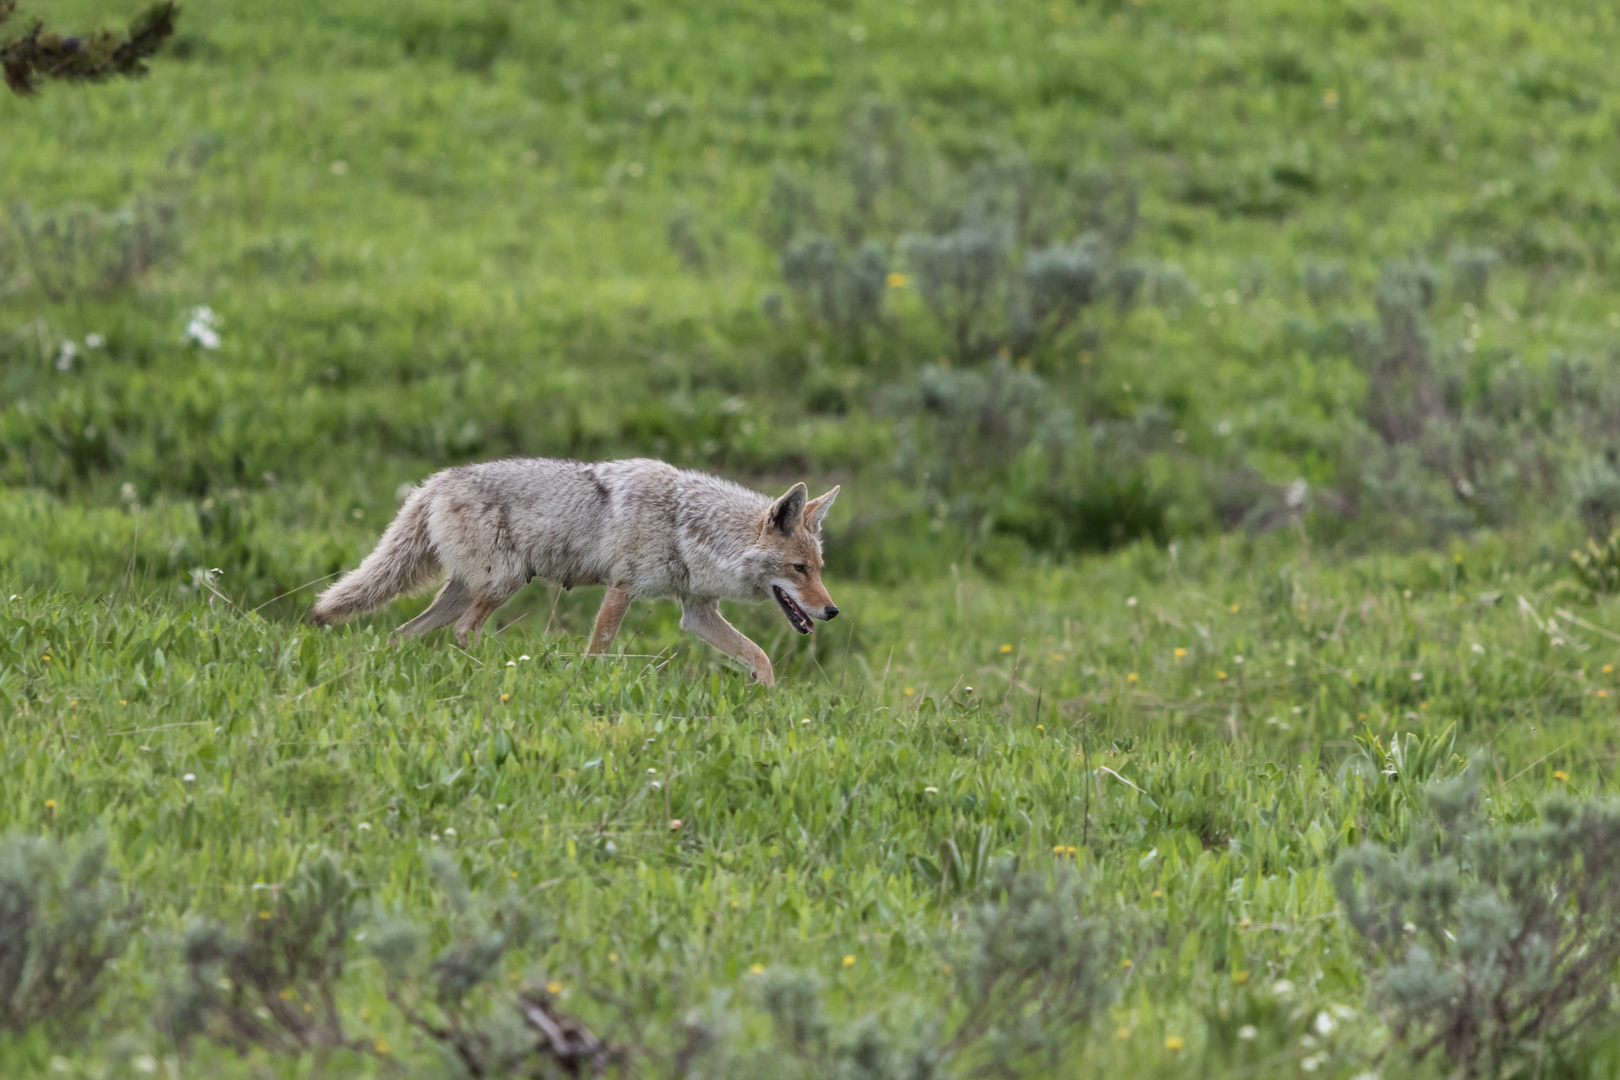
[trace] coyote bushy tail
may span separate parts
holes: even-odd
[[[381,607],[398,595],[419,591],[437,576],[442,567],[429,538],[430,499],[426,488],[418,488],[409,497],[375,548],[356,569],[345,575],[322,594],[310,613],[311,622],[323,626],[341,622]]]

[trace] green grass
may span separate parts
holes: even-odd
[[[1485,527],[1437,543],[1425,523],[1315,512],[1268,537],[1221,531],[1220,477],[1349,489],[1367,375],[1328,332],[1371,309],[1370,287],[1384,263],[1488,243],[1502,253],[1487,302],[1471,312],[1446,284],[1429,316],[1436,351],[1472,364],[1456,393],[1489,400],[1505,371],[1546,389],[1575,357],[1611,386],[1619,364],[1616,13],[1608,4],[1046,4],[436,4],[195,4],[147,81],[0,99],[0,200],[43,211],[160,200],[176,207],[178,251],[126,284],[47,297],[10,223],[0,236],[0,831],[108,836],[113,864],[142,898],[144,925],[82,1040],[37,1030],[0,1046],[0,1074],[123,1076],[150,1053],[171,1076],[394,1075],[370,1059],[241,1060],[214,1046],[179,1059],[151,1024],[190,917],[240,918],[314,853],[335,851],[377,904],[443,928],[428,857],[449,851],[479,894],[518,882],[556,935],[520,963],[566,984],[565,1006],[605,1023],[590,986],[641,996],[658,1031],[720,990],[748,999],[754,964],[819,972],[838,1019],[926,1017],[946,998],[938,951],[972,889],[940,868],[948,846],[1089,869],[1099,910],[1138,909],[1114,1006],[1062,1075],[1293,1076],[1319,1055],[1315,1075],[1407,1074],[1367,1008],[1368,976],[1326,876],[1347,843],[1401,844],[1426,784],[1482,760],[1494,820],[1526,820],[1549,790],[1614,795],[1619,609],[1570,583],[1566,466],[1603,446],[1558,420],[1554,388],[1523,406],[1543,450],[1524,498]],[[1029,357],[1102,477],[1112,446],[1166,503],[1175,546],[1136,545],[1085,559],[1014,540],[989,513],[1039,458],[940,493],[906,469],[907,430],[882,403],[948,347],[911,288],[888,291],[889,326],[856,349],[760,307],[784,285],[759,225],[774,171],[785,166],[842,214],[850,118],[871,101],[893,103],[908,147],[904,179],[881,192],[868,231],[893,238],[962,200],[973,163],[1025,154],[1062,230],[1074,225],[1069,182],[1090,169],[1139,181],[1142,223],[1123,256],[1180,263],[1198,284],[1191,303],[1087,310],[1083,330]],[[501,633],[468,655],[440,642],[390,650],[382,636],[422,601],[327,634],[299,623],[315,582],[356,562],[395,511],[395,489],[445,465],[511,453],[659,456],[777,489],[798,478],[845,485],[830,528],[828,585],[845,614],[805,642],[766,607],[736,613],[775,660],[779,689],[759,690],[679,631],[673,604],[633,607],[618,659],[579,660],[596,593],[529,590],[500,614]],[[358,949],[341,993],[344,1011],[424,1076],[449,1069],[411,1041]],[[1319,310],[1299,282],[1304,264],[1342,260],[1355,291]],[[181,344],[184,312],[206,302],[224,318],[218,352]],[[1559,1075],[1604,1075],[1616,1050],[1596,1032]],[[674,217],[691,222],[705,265],[685,270],[666,238]],[[75,27],[108,13],[75,0],[39,12]],[[1306,1045],[1317,1012],[1345,1007],[1333,1038]],[[1252,1016],[1255,1042],[1223,1041]],[[193,575],[220,567],[214,599]]]

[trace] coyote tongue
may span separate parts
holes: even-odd
[[[813,633],[813,623],[807,612],[780,587],[772,585],[775,597],[786,615],[790,624],[797,632],[807,635]]]

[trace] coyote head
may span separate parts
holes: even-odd
[[[809,500],[806,485],[797,483],[771,506],[761,524],[759,541],[753,553],[764,589],[782,608],[791,626],[801,634],[813,633],[812,619],[831,620],[839,611],[821,581],[823,564],[819,526],[840,490],[837,486],[818,498]]]

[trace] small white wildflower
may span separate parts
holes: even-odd
[[[532,658],[527,654],[522,654],[518,659],[521,661],[527,661]]]
[[[78,354],[78,346],[71,340],[65,340],[61,343],[55,363],[56,371],[65,372],[71,368]]]
[[[1126,603],[1127,607],[1134,608],[1137,604],[1137,598],[1133,596],[1127,598]]]
[[[1411,681],[1416,682],[1422,682],[1424,677],[1421,671],[1414,671],[1411,676]]]
[[[1319,1011],[1314,1020],[1314,1028],[1318,1034],[1325,1037],[1331,1034],[1336,1026],[1334,1019],[1325,1011]]]
[[[215,350],[219,348],[222,340],[218,331],[220,320],[216,313],[207,305],[199,305],[188,313],[184,336],[185,341],[197,345],[206,350]]]
[[[1473,643],[1470,650],[1477,654],[1483,655],[1486,650],[1480,643]]]
[[[157,1072],[158,1068],[158,1062],[151,1054],[144,1054],[135,1058],[132,1064],[137,1071],[146,1074],[152,1074]]]
[[[516,667],[516,661],[510,661],[510,660],[506,662],[506,666],[511,667]]]
[[[444,836],[454,838],[457,834],[455,828],[446,828],[444,831]]]
[[[366,822],[360,822],[357,827],[359,831],[366,832],[371,831],[372,826]]]
[[[938,792],[938,788],[934,786],[930,785],[931,786],[925,786],[924,790],[926,793],[937,794]]]
[[[1252,1041],[1256,1039],[1258,1035],[1258,1031],[1256,1027],[1251,1024],[1241,1026],[1237,1033],[1239,1039],[1246,1041]]]
[[[336,160],[331,163],[330,169],[333,174],[339,176],[345,175],[349,169],[348,163],[343,160]]]
[[[191,784],[196,781],[196,776],[192,773],[185,773],[182,778],[184,783]]]
[[[1301,1062],[1301,1066],[1304,1071],[1308,1072],[1314,1072],[1322,1065],[1327,1055],[1315,1054],[1304,1058]]]
[[[1274,996],[1281,997],[1285,997],[1293,993],[1295,988],[1293,983],[1289,980],[1285,979],[1280,979],[1275,982],[1271,988]]]
[[[104,346],[105,342],[104,337],[98,333],[91,333],[86,335],[84,344],[87,349],[96,350]]]

